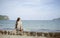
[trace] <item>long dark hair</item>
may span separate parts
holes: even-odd
[[[15,28],[17,28],[17,24],[18,26],[17,22],[21,19],[18,17],[16,21],[16,24]]]

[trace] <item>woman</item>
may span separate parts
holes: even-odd
[[[16,21],[16,26],[15,27],[16,31],[23,31],[22,25],[21,18],[18,17]]]

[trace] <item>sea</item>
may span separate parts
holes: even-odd
[[[22,20],[22,24],[23,28],[24,31],[28,31],[39,32],[60,32],[60,21],[52,20]],[[15,28],[16,20],[0,20],[0,30],[14,30]]]

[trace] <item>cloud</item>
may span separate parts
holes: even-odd
[[[19,15],[20,17],[21,15],[22,19],[28,19],[26,20],[31,19],[39,20],[37,19],[41,20],[39,19],[45,19],[43,18],[47,19],[51,19],[57,17],[59,17],[60,15],[59,11],[60,13],[59,9],[60,11],[59,7],[60,9],[59,5],[60,7],[59,3],[60,4],[58,1],[54,0],[0,0],[0,7],[1,13],[0,14],[4,14],[9,16],[11,20],[12,19],[16,19]],[[12,15],[13,14],[15,15]],[[55,14],[55,15],[54,16],[54,14]]]

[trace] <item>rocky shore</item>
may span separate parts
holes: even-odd
[[[17,35],[22,36],[27,36],[40,37],[51,37],[52,38],[52,37],[56,38],[60,38],[60,32],[34,32],[24,31],[22,32],[18,31],[18,34],[16,30],[9,30],[11,31],[7,30],[0,30],[0,35],[15,35],[13,36]]]

